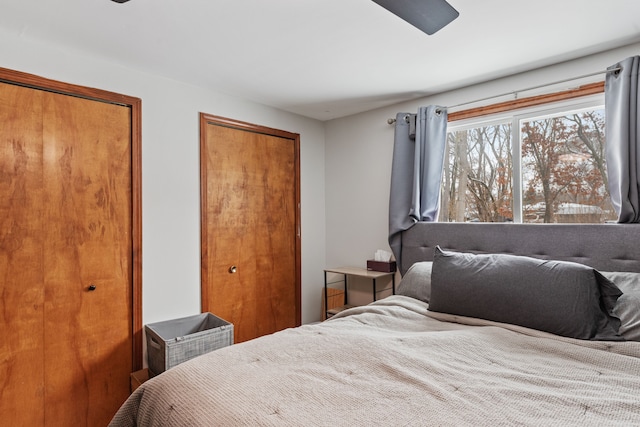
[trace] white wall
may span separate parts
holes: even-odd
[[[584,75],[602,70],[627,57],[640,54],[640,43],[604,53],[475,86],[444,93],[327,122],[325,167],[326,181],[326,216],[327,220],[326,255],[327,265],[331,267],[346,266],[366,266],[366,260],[372,257],[376,249],[390,250],[387,242],[388,228],[388,201],[394,131],[392,126],[387,124],[387,119],[394,118],[398,112],[415,112],[418,107],[432,104],[449,106]],[[543,89],[561,90],[589,82],[603,81],[604,74]],[[487,104],[514,98],[510,96],[483,102]],[[520,93],[520,97],[533,95],[543,90]]]
[[[143,324],[200,313],[199,111],[301,134],[301,210],[302,232],[302,319],[304,324],[320,318],[320,293],[324,264],[325,206],[324,165],[325,145],[324,123],[247,101],[153,75],[142,73],[78,53],[65,50],[0,30],[0,67],[7,68],[73,84],[96,88],[142,98],[143,305]]]
[[[324,266],[363,266],[377,248],[387,249],[389,183],[394,129],[385,121],[401,111],[414,112],[418,106],[432,104],[451,105],[573,77],[604,69],[622,59],[640,52],[638,44],[527,73],[323,123],[212,91],[129,69],[75,52],[66,51],[0,29],[0,66],[74,84],[97,88],[142,98],[143,120],[143,322],[148,323],[198,313],[200,309],[199,244],[199,143],[198,112],[204,112],[301,134],[302,264],[302,315],[304,324],[319,319],[322,278]],[[581,81],[596,81],[600,76]],[[560,87],[576,86],[575,82]]]

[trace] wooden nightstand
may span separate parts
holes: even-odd
[[[349,277],[359,277],[369,279],[372,281],[373,294],[373,301],[376,301],[378,292],[377,287],[377,279],[384,278],[391,276],[392,286],[392,294],[395,294],[395,272],[385,272],[371,271],[363,268],[351,267],[341,267],[337,268],[324,269],[324,287],[325,315],[327,319],[341,311],[354,306],[349,304],[347,291],[348,287]],[[328,280],[328,273],[333,273],[342,275],[342,280],[340,280],[343,284],[344,305],[336,307],[329,307]]]

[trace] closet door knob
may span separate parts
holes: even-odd
[[[96,290],[96,286],[93,284],[91,284],[88,288],[89,291],[94,291]]]
[[[237,267],[235,265],[231,265],[233,266],[229,267],[229,270],[228,270],[230,274],[233,274],[237,272]]]

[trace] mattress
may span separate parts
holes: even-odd
[[[407,296],[395,295],[362,307],[351,308],[324,322],[290,329],[212,352],[182,364],[146,382],[132,394],[111,422],[111,426],[367,426],[373,425],[408,426],[485,426],[518,425],[609,426],[640,425],[640,342],[578,340],[519,326],[429,311],[427,303]]]

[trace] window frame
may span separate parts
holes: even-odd
[[[509,123],[511,124],[511,136],[512,174],[513,178],[512,187],[512,210],[514,223],[523,223],[522,166],[522,156],[521,125],[523,121],[531,121],[556,116],[564,112],[570,113],[593,109],[604,109],[604,81],[581,86],[575,89],[543,95],[535,96],[449,113],[448,120],[447,133],[465,130],[478,127]]]

